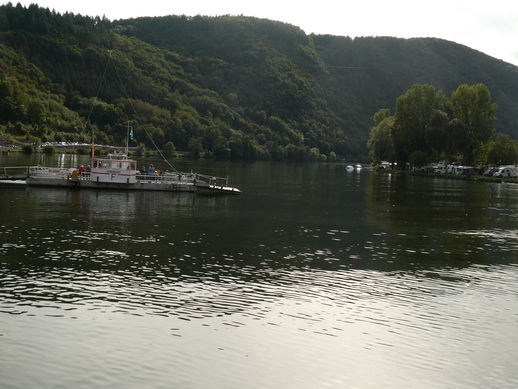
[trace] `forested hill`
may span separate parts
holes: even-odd
[[[397,98],[415,83],[431,84],[448,95],[460,85],[482,83],[488,87],[498,107],[496,129],[518,139],[518,68],[456,43],[437,39],[400,39],[384,37],[349,38],[306,34],[298,27],[268,20],[240,16],[206,17],[175,16],[111,21],[103,18],[69,14],[62,15],[35,5],[27,7],[9,4],[0,7],[0,140],[16,137],[36,138],[44,140],[87,140],[94,126],[97,142],[113,143],[122,142],[128,122],[135,127],[134,145],[141,143],[151,144],[145,130],[161,148],[170,140],[180,150],[211,154],[218,158],[303,160],[321,158],[367,158],[366,143],[374,114],[381,108],[393,108]]]

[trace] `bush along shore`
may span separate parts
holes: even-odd
[[[437,178],[457,180],[474,181],[488,182],[497,183],[514,183],[518,184],[518,178],[509,177],[505,177],[485,176],[479,173],[461,174],[445,173],[433,172],[410,170],[401,170],[390,168],[385,168],[375,167],[372,171],[384,174],[392,174],[414,176],[430,177]]]

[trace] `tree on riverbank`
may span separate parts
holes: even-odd
[[[404,168],[407,162],[414,160],[440,159],[453,160],[472,166],[477,161],[489,162],[489,150],[491,150],[491,160],[495,159],[495,148],[506,143],[512,150],[517,144],[509,138],[495,137],[496,104],[492,103],[489,89],[481,83],[472,86],[462,84],[453,92],[450,99],[446,98],[441,91],[437,92],[432,85],[415,84],[397,99],[394,116],[386,109],[379,110],[373,117],[374,125],[371,129],[368,145],[371,158],[375,161],[387,160],[396,162]],[[506,160],[514,154],[510,151],[506,156]]]
[[[394,161],[395,153],[392,133],[394,125],[394,120],[388,109],[381,109],[375,114],[373,118],[375,125],[372,127],[369,139],[367,145],[369,149],[369,156],[375,161],[380,161],[384,160],[389,161]]]
[[[463,141],[457,143],[458,151],[463,157],[463,161],[468,165],[472,165],[475,161],[477,154],[482,148],[495,134],[494,124],[495,120],[496,104],[492,103],[489,90],[485,85],[481,84],[470,86],[464,84],[454,91],[450,100],[452,115],[458,123],[458,128],[461,132],[457,137]]]
[[[486,160],[488,164],[493,165],[506,165],[515,164],[518,160],[518,142],[510,138],[507,134],[497,133],[494,140],[490,141],[487,145],[486,150]]]

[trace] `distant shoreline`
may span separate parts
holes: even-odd
[[[487,177],[479,175],[463,175],[459,174],[437,173],[420,172],[412,171],[402,171],[390,169],[378,169],[373,171],[384,174],[388,174],[405,175],[426,177],[469,181],[474,181],[496,183],[511,183],[518,184],[518,178],[492,177]]]

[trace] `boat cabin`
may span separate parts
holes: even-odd
[[[92,158],[91,175],[91,181],[96,182],[128,184],[137,183],[137,161],[129,159],[125,155],[117,154],[109,154],[107,158]]]

